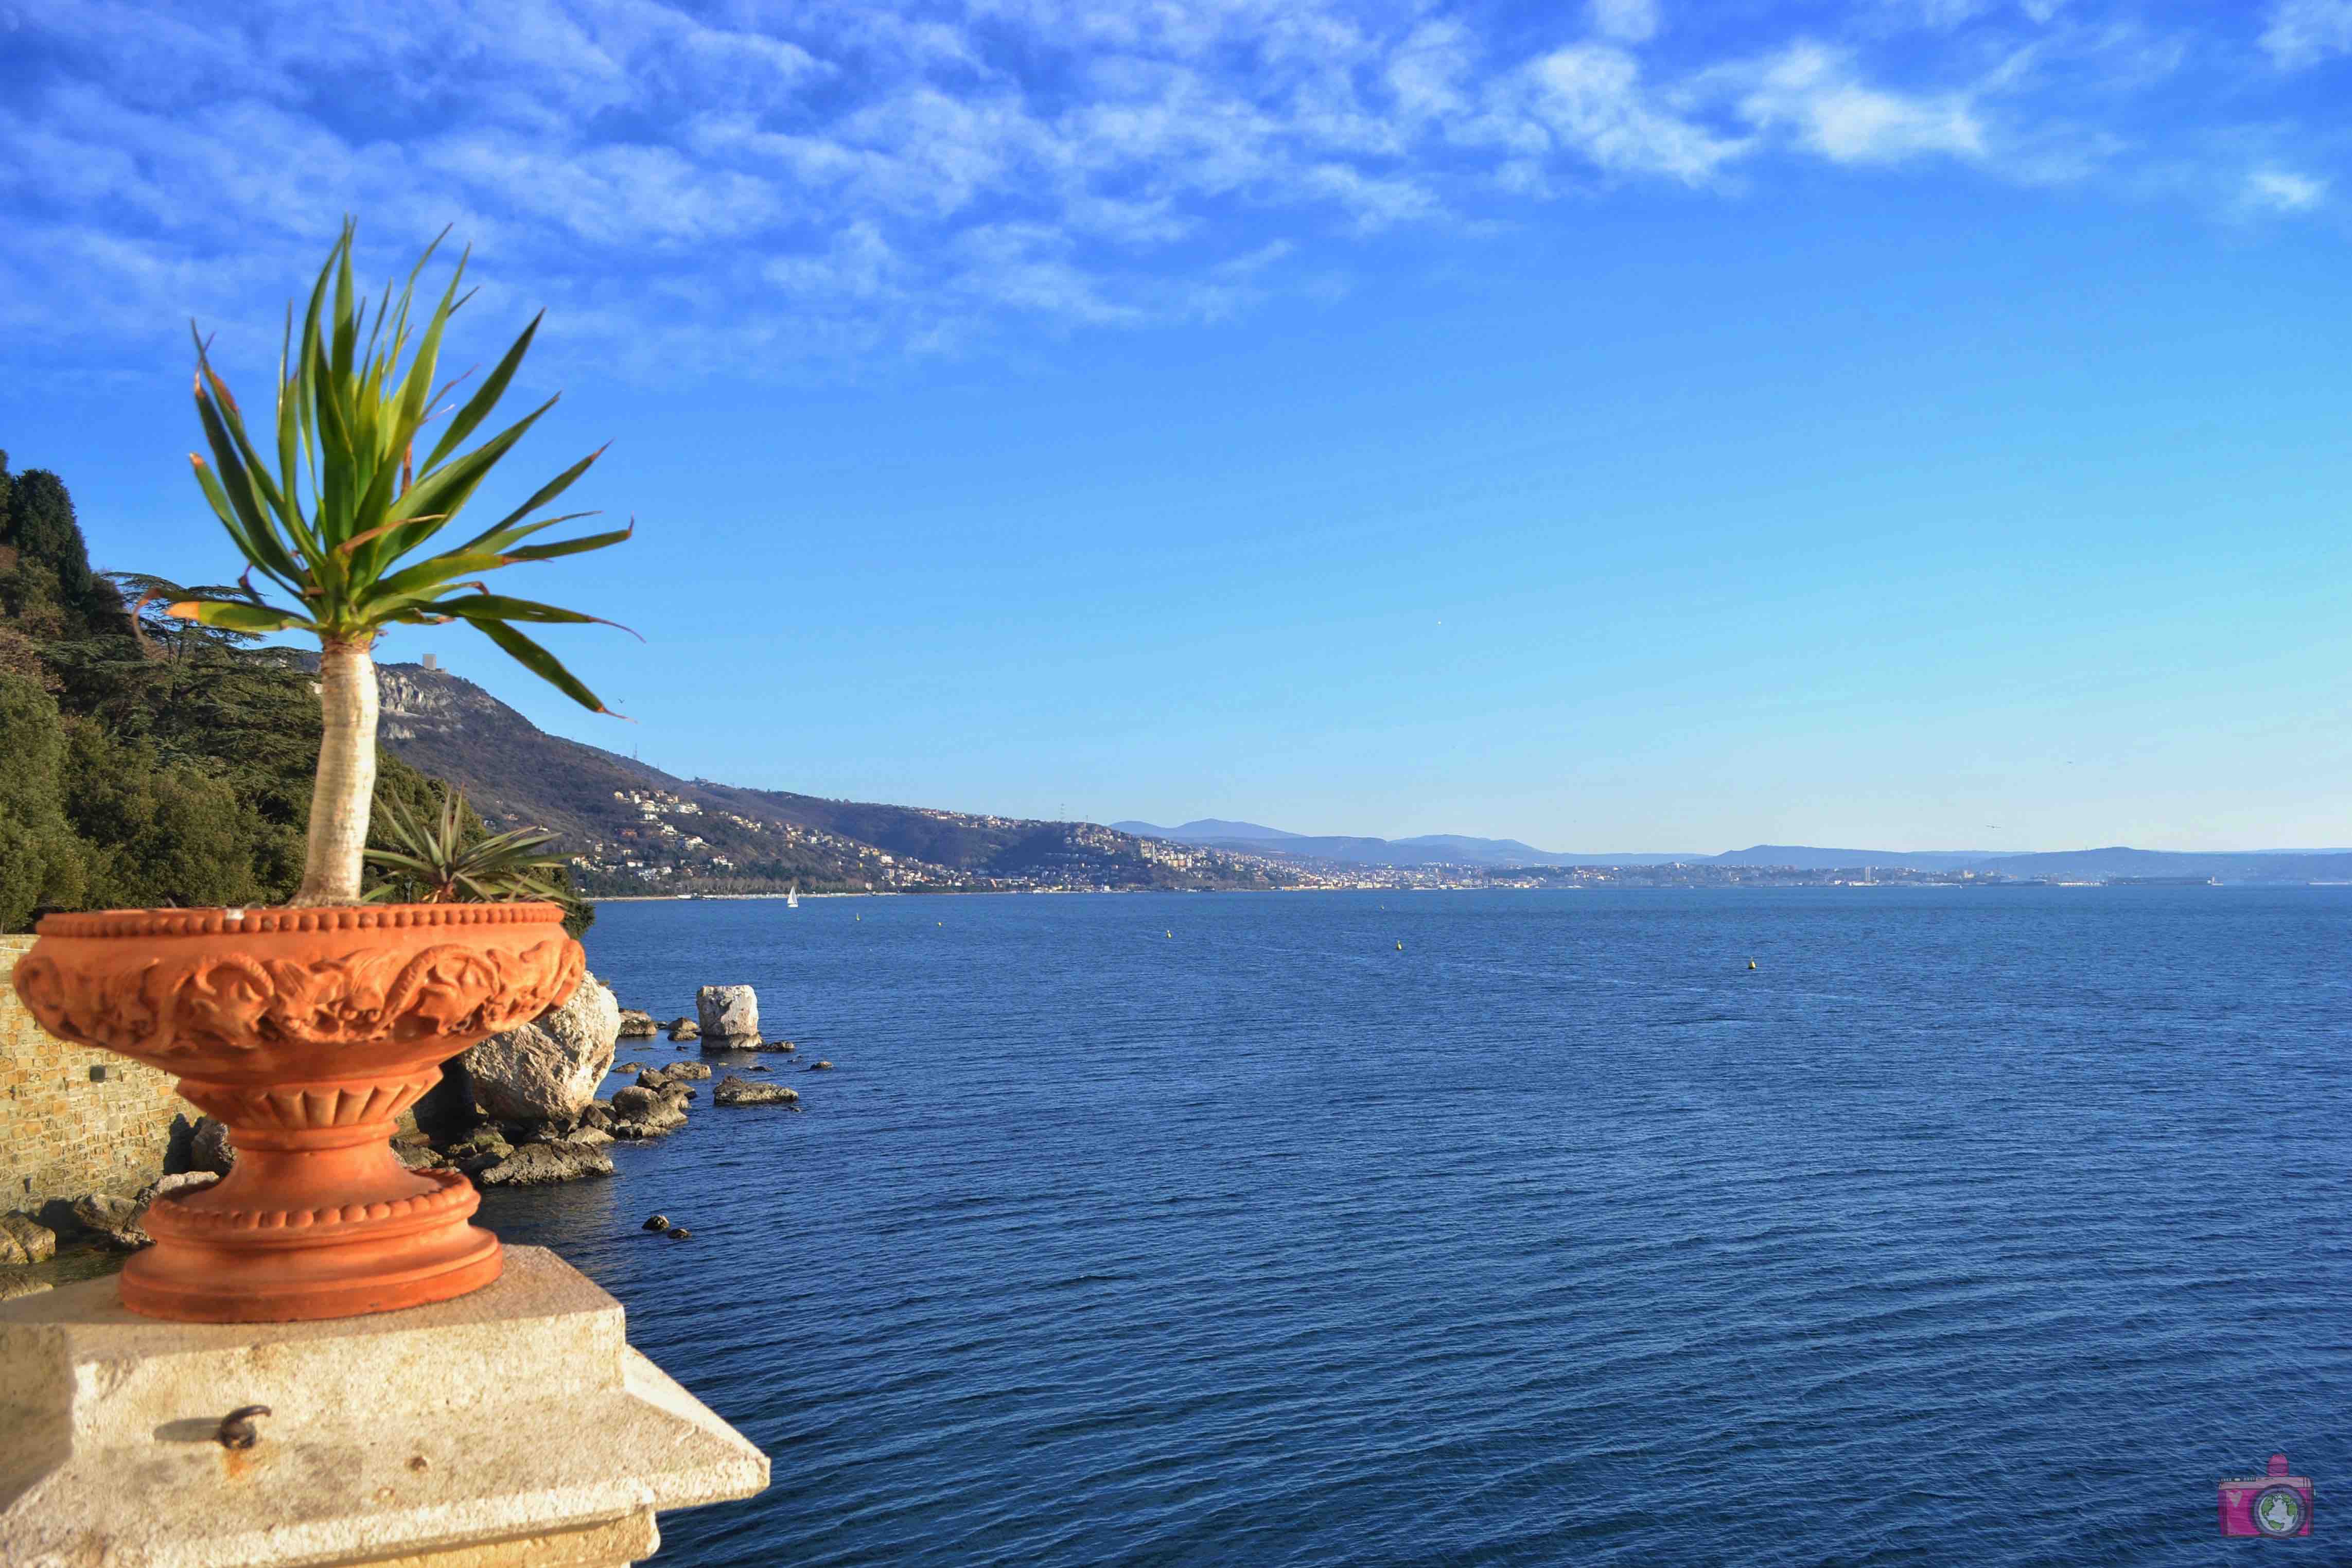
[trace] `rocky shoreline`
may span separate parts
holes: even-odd
[[[535,1186],[614,1176],[611,1145],[668,1136],[684,1128],[713,1067],[691,1057],[655,1066],[635,1060],[614,1065],[623,1042],[667,1034],[671,1042],[709,1054],[797,1054],[796,1043],[761,1034],[756,993],[750,986],[704,986],[698,991],[695,1014],[661,1025],[646,1011],[621,1009],[612,990],[590,974],[564,1003],[520,1028],[485,1039],[446,1065],[441,1082],[402,1117],[390,1146],[409,1169],[457,1169],[482,1187]],[[95,1192],[45,1205],[38,1213],[0,1213],[0,1301],[120,1267],[121,1258],[152,1242],[142,1226],[148,1207],[165,1194],[211,1185],[231,1170],[236,1156],[221,1124],[208,1117],[178,1124],[162,1161],[164,1176],[132,1193]],[[757,1061],[730,1071],[710,1088],[710,1105],[803,1111],[797,1090],[742,1075],[772,1073],[770,1063]],[[611,1078],[634,1074],[633,1082],[599,1095]],[[822,1061],[803,1064],[805,1071],[833,1067]]]

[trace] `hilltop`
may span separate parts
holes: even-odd
[[[1263,888],[1284,884],[1280,868],[1260,856],[1146,840],[1097,824],[1041,821],[833,800],[680,778],[649,764],[545,733],[469,680],[413,663],[380,665],[381,738],[388,749],[422,770],[464,787],[474,807],[495,827],[537,826],[561,833],[583,891],[593,894],[781,892],[795,883],[807,892],[1025,890],[1045,888]]]

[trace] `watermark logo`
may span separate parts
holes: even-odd
[[[2219,1512],[2222,1535],[2280,1538],[2310,1535],[2313,1517],[2313,1484],[2308,1478],[2289,1474],[2287,1457],[2276,1453],[2268,1459],[2266,1474],[2259,1477],[2224,1479],[2220,1482]]]

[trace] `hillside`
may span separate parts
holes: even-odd
[[[682,779],[653,766],[546,733],[469,681],[415,664],[380,666],[382,740],[394,753],[425,771],[461,786],[493,827],[538,826],[560,832],[584,891],[595,894],[781,892],[796,883],[803,891],[1024,890],[1044,888],[1261,888],[1285,884],[1283,869],[1261,856],[1148,841],[1099,825],[1003,818],[938,810],[844,801]]]

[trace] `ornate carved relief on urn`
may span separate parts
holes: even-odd
[[[568,998],[584,973],[584,956],[551,903],[503,903],[235,910],[152,910],[50,915],[15,974],[16,990],[42,1026],[60,1038],[117,1052],[178,1075],[181,1094],[226,1124],[239,1155],[230,1175],[214,1186],[157,1199],[143,1222],[156,1244],[130,1259],[121,1278],[123,1305],[148,1316],[201,1322],[273,1322],[340,1317],[442,1301],[488,1284],[501,1270],[497,1238],[468,1222],[480,1199],[467,1178],[453,1170],[408,1171],[388,1146],[397,1116],[438,1080],[441,1063],[488,1035],[519,1026]]]

